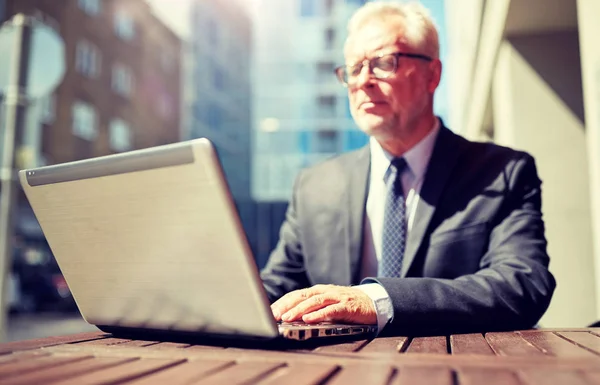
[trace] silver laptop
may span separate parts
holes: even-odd
[[[19,173],[20,181],[82,315],[87,322],[109,332],[128,330],[194,333],[220,336],[274,339],[280,337],[297,340],[312,338],[373,333],[377,330],[375,325],[301,324],[277,324],[274,319],[256,266],[212,144],[205,138],[185,142],[52,166],[23,170]]]

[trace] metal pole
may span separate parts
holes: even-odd
[[[11,267],[13,249],[14,211],[17,200],[18,188],[17,179],[16,160],[15,156],[22,143],[24,121],[26,109],[26,90],[28,82],[29,55],[30,49],[32,28],[26,16],[18,13],[12,20],[12,25],[16,30],[9,85],[5,97],[5,121],[4,134],[2,138],[2,157],[0,165],[0,341],[4,341],[6,332],[6,320],[7,316],[6,297],[7,277]]]

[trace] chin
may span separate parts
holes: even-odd
[[[390,127],[393,126],[389,120],[379,117],[370,116],[362,119],[357,124],[362,131],[366,134],[373,137],[379,138],[383,138],[388,136]]]

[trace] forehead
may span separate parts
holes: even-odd
[[[347,39],[344,50],[344,55],[347,61],[353,61],[372,56],[381,50],[388,48],[398,48],[402,49],[407,48],[407,42],[404,36],[404,27],[401,21],[397,19],[387,20],[375,19],[364,24],[352,33]]]

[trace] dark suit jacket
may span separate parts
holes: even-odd
[[[533,158],[526,153],[488,143],[471,142],[441,127],[420,193],[421,197],[408,239],[400,278],[375,278],[391,296],[395,317],[385,329],[386,334],[410,333],[427,334],[519,329],[532,327],[547,309],[555,286],[555,280],[547,268],[549,262],[541,210],[541,182],[538,178]],[[270,300],[274,301],[288,292],[317,284],[358,285],[362,254],[363,227],[368,186],[370,151],[367,147],[339,156],[301,172],[297,179],[278,243],[261,275]]]

